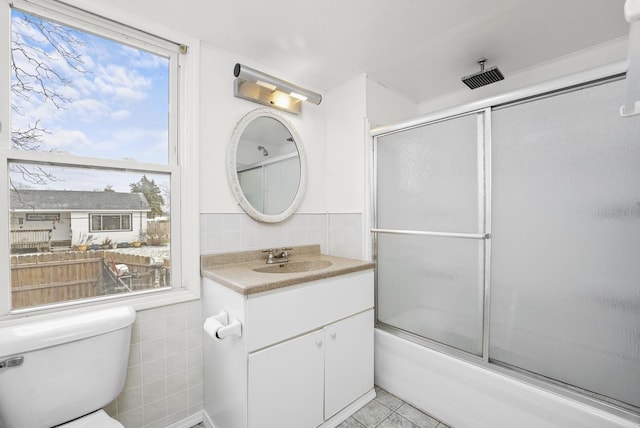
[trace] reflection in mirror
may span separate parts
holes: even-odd
[[[269,215],[282,213],[291,204],[298,190],[300,171],[300,163],[297,148],[292,136],[282,123],[271,117],[258,117],[249,124],[241,135],[237,151],[236,168],[240,185],[245,195],[252,206],[262,213]]]
[[[257,109],[245,116],[236,127],[229,151],[229,178],[238,201],[248,214],[259,221],[276,222],[288,218],[295,210],[303,195],[304,185],[304,152],[294,129],[281,117],[268,109]]]

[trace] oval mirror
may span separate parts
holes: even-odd
[[[295,130],[284,118],[267,108],[252,110],[240,120],[233,131],[228,153],[227,173],[235,198],[247,214],[259,221],[272,223],[285,220],[293,214],[303,198],[306,184],[306,157],[300,139]]]

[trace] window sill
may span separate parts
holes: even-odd
[[[131,306],[138,312],[139,311],[161,307],[176,304],[199,300],[200,294],[188,289],[176,289],[149,293],[139,294],[134,296],[130,296],[96,300],[89,302],[69,302],[59,305],[51,306],[40,308],[33,308],[14,311],[4,316],[0,316],[0,326],[14,325],[37,320],[55,319],[60,316],[92,311],[93,310],[126,305]]]

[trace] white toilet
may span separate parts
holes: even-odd
[[[124,428],[121,424],[106,414],[101,408],[114,400],[124,387],[128,362],[131,328],[136,316],[135,310],[127,305],[42,321],[27,323],[0,328],[0,428]]]

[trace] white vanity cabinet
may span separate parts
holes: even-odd
[[[286,428],[317,427],[346,407],[373,387],[373,309],[361,313],[331,324],[321,329],[253,353],[249,354],[249,383],[248,398],[249,426],[253,428],[266,428],[273,427]]]
[[[373,387],[373,344],[374,340],[373,333],[374,317],[373,308],[364,312],[329,325],[323,329],[324,334],[325,356],[324,362],[325,374],[324,414],[326,419],[334,415],[344,408],[346,403],[349,403]]]
[[[317,427],[323,423],[324,377],[323,369],[324,361],[323,331],[316,331],[250,354],[248,361],[248,425],[253,428],[282,427],[280,428]]]
[[[225,308],[231,317],[242,321],[242,338],[231,337],[218,342],[205,334],[204,338],[205,372],[205,415],[216,428],[299,428],[334,427],[375,396],[373,385],[373,336],[374,320],[373,271],[369,269],[255,294],[243,295],[207,278],[203,278],[204,317],[212,316]]]

